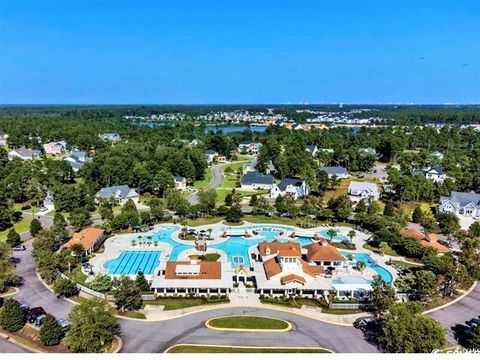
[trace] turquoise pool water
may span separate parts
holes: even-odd
[[[159,264],[159,260],[161,253],[160,251],[122,251],[119,257],[111,260],[105,263],[105,267],[110,275],[134,275],[141,271],[145,274],[149,275],[152,274],[155,269]]]
[[[332,241],[335,242],[340,242],[345,241],[350,239],[347,236],[343,235],[340,229],[334,228],[334,230],[336,230],[338,234],[337,235],[332,237]],[[328,234],[328,230],[330,229],[322,229],[319,233],[321,237],[330,240],[330,235]]]
[[[370,281],[360,276],[347,275],[337,279],[333,279],[332,282],[334,284],[368,284],[371,282]]]
[[[370,257],[368,253],[345,252],[341,252],[342,256],[347,257],[350,253],[354,258],[354,263],[361,261],[365,263],[367,267],[372,269],[374,271],[379,275],[381,279],[390,284],[393,280],[393,275],[386,269],[379,265]]]

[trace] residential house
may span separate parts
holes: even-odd
[[[317,150],[319,151],[332,154],[334,153],[334,149],[328,148],[321,148]]]
[[[257,155],[262,144],[258,142],[248,141],[244,141],[246,142],[241,142],[238,147],[238,152],[242,153],[243,154],[247,153],[253,155]]]
[[[296,200],[297,199],[305,196],[309,194],[309,188],[305,181],[298,178],[284,178],[278,185],[276,184],[273,185],[270,191],[270,198],[276,198],[279,196],[291,198]]]
[[[412,175],[421,175],[435,182],[442,183],[446,178],[446,174],[443,167],[441,166],[436,166],[432,167],[429,167],[425,169],[421,170],[416,170],[412,172]]]
[[[256,190],[260,189],[269,190],[273,187],[273,175],[266,175],[262,173],[255,171],[249,171],[242,177],[241,182],[241,190]]]
[[[334,176],[338,179],[343,179],[348,178],[349,175],[347,169],[343,167],[337,166],[331,166],[329,167],[323,167],[319,170],[325,171],[327,174],[329,178],[333,178]]]
[[[198,146],[202,144],[202,141],[198,139],[195,139],[191,141],[190,144],[192,146]]]
[[[0,133],[0,146],[3,147],[7,146],[7,140],[9,135],[8,134],[4,134]]]
[[[21,147],[21,148],[14,149],[8,152],[8,159],[11,160],[15,158],[19,158],[23,160],[32,160],[38,158],[40,158],[41,154],[42,153],[38,150],[34,150],[26,149],[25,147]]]
[[[217,162],[219,163],[223,163],[227,162],[227,159],[225,155],[221,154],[220,153],[217,157]]]
[[[455,191],[451,193],[450,197],[441,197],[440,200],[439,211],[442,213],[449,213],[471,217],[476,218],[480,218],[480,194],[472,192],[455,192]]]
[[[113,142],[117,142],[121,140],[121,138],[119,134],[115,133],[104,133],[99,135],[102,140],[110,141]]]
[[[257,159],[253,159],[248,163],[243,164],[242,171],[243,174],[246,174],[247,172],[256,171],[256,169]]]
[[[45,154],[53,155],[57,155],[65,153],[66,149],[66,142],[64,141],[53,141],[55,142],[50,142],[43,145],[44,150]]]
[[[378,200],[380,197],[380,193],[378,187],[375,183],[365,182],[361,182],[353,181],[349,184],[348,191],[348,195],[351,201],[356,204],[362,200]]]
[[[444,156],[443,153],[439,152],[440,151],[436,151],[430,154],[430,155],[440,160],[443,160]]]
[[[184,177],[178,176],[174,176],[174,185],[175,189],[180,190],[184,190],[186,187],[186,178]]]
[[[430,247],[435,249],[441,253],[446,253],[451,252],[449,248],[438,242],[438,235],[433,233],[425,234],[418,230],[414,229],[404,228],[406,229],[401,230],[400,235],[405,238],[411,238],[415,240],[423,247]]]
[[[376,157],[378,157],[378,155],[375,149],[371,147],[362,148],[364,147],[360,148],[359,147],[359,152]]]
[[[95,197],[98,201],[102,199],[112,199],[121,204],[123,204],[131,198],[135,203],[139,203],[139,195],[134,189],[130,189],[128,185],[121,185],[119,186],[115,186],[103,188],[95,194]]]
[[[312,156],[315,156],[318,151],[318,147],[315,145],[307,145],[305,148],[306,151],[312,154]]]
[[[105,234],[103,230],[98,228],[87,228],[73,234],[72,238],[63,246],[66,248],[71,248],[73,245],[78,244],[82,245],[87,255],[93,252],[100,246],[102,242],[105,238]]]
[[[83,151],[71,151],[70,155],[63,159],[66,161],[71,165],[72,169],[76,172],[82,167],[85,162],[89,161],[88,155],[87,152]]]
[[[205,156],[207,164],[210,164],[214,162],[217,158],[219,154],[216,151],[212,150],[208,150],[205,152]]]

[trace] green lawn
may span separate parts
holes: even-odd
[[[191,254],[190,259],[196,259],[201,261],[210,262],[215,262],[220,258],[220,254],[214,253],[208,253],[204,255],[192,255]]]
[[[400,256],[396,251],[392,249],[388,246],[383,249],[376,248],[371,246],[367,244],[365,244],[364,243],[363,248],[371,251],[383,251],[385,255],[390,256]]]
[[[423,266],[423,264],[418,264],[416,265],[402,261],[396,260],[392,260],[392,263],[397,266],[401,267],[403,269],[412,270]]]
[[[40,212],[40,207],[34,206],[32,206],[28,209],[22,210],[22,206],[25,204],[16,203],[15,205],[14,203],[14,211],[19,212],[21,212],[29,214],[36,213]]]
[[[222,188],[226,188],[231,189],[235,188],[238,181],[239,181],[239,177],[235,175],[225,175],[223,179],[222,183],[220,187]]]
[[[31,221],[30,219],[22,219],[14,225],[14,228],[17,233],[20,234],[24,232],[29,231],[29,229]],[[11,228],[5,230],[0,232],[0,241],[2,240],[6,240],[8,233],[9,232]]]
[[[172,353],[329,353],[331,352],[325,349],[313,348],[279,348],[243,347],[227,347],[211,345],[176,345],[167,352]]]
[[[229,317],[224,317],[212,319],[208,321],[208,324],[213,327],[221,328],[236,329],[243,329],[248,330],[252,329],[261,330],[283,330],[288,329],[289,325],[286,321],[278,319],[274,319],[265,317],[249,316],[227,316]]]
[[[204,188],[209,185],[209,184],[212,180],[212,173],[211,168],[207,168],[205,171],[205,175],[203,180],[196,181],[193,186],[194,186],[195,189],[200,190]]]
[[[158,297],[157,300],[147,301],[142,302],[145,305],[161,305],[165,306],[164,310],[168,311],[169,310],[176,310],[196,306],[217,304],[224,303],[228,302],[228,299],[222,300],[209,300],[208,298],[196,297],[186,297],[166,298]]]
[[[206,225],[217,223],[225,219],[223,218],[225,217],[216,216],[218,217],[196,218],[198,219],[187,219],[187,225],[192,227]]]
[[[298,226],[301,222],[301,218],[297,218],[293,219],[289,218],[277,217],[274,216],[270,217],[263,215],[248,215],[243,218],[246,221],[253,223],[265,223],[278,224],[294,226]]]

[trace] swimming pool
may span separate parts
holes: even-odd
[[[334,284],[369,284],[372,282],[360,276],[346,275],[348,276],[344,276],[337,279],[333,279],[332,282]]]
[[[360,261],[364,262],[368,268],[370,268],[374,271],[379,275],[381,279],[390,284],[393,280],[393,275],[386,269],[378,264],[372,259],[368,253],[345,252],[341,252],[342,256],[347,258],[349,254],[352,255],[354,259],[353,263]],[[356,264],[351,264],[354,265]]]
[[[345,241],[350,239],[345,235],[344,235],[342,230],[337,228],[333,228],[337,233],[337,235],[333,236],[332,239],[333,242],[340,242]],[[323,229],[319,231],[320,236],[326,239],[330,240],[330,236],[327,232],[331,229]]]
[[[110,275],[134,275],[141,271],[147,275],[151,275],[155,269],[159,264],[159,260],[161,253],[160,251],[122,251],[118,258],[107,261],[104,265]]]

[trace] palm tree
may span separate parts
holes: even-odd
[[[134,247],[136,246],[136,240],[132,239],[134,240],[131,240],[131,246]]]
[[[327,230],[327,234],[330,238],[330,241],[332,241],[334,236],[335,236],[339,233],[334,229],[329,229]]]
[[[211,235],[213,231],[213,229],[209,228],[208,230],[207,228],[208,235],[209,233],[209,238],[211,238]]]
[[[356,235],[356,232],[354,230],[350,230],[348,233],[348,237],[350,238],[350,243],[352,243],[353,239]]]
[[[356,266],[357,269],[362,273],[366,266],[365,262],[361,261],[357,261]]]
[[[188,231],[187,224],[187,223],[186,219],[182,218],[180,222],[182,226],[182,235],[183,239],[186,239],[186,235]]]

